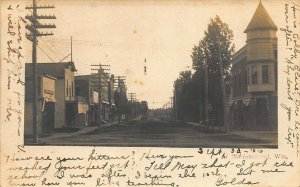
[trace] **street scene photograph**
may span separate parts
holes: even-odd
[[[101,146],[128,147],[227,148],[278,148],[278,52],[278,44],[277,33],[280,22],[278,12],[282,11],[279,1],[271,0],[237,1],[233,0],[227,1],[218,0],[210,1],[153,1],[149,0],[141,1],[130,0],[120,1],[77,0],[73,1],[55,0],[28,0],[26,8],[26,39],[24,145],[53,146]]]

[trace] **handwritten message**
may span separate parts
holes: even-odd
[[[5,156],[5,164],[10,165],[7,169],[7,183],[11,186],[91,186],[99,187],[100,186],[170,186],[175,187],[186,186],[187,183],[199,184],[205,181],[210,181],[210,186],[257,185],[274,174],[290,172],[294,167],[295,163],[289,159],[288,155],[280,154],[270,154],[266,153],[262,150],[248,149],[200,149],[192,154],[166,154],[151,150],[151,149],[137,153],[134,151],[128,154],[106,154],[99,148],[90,150],[87,155],[77,156],[70,154],[67,156],[52,156],[48,154],[39,154],[35,156],[29,156],[22,152],[15,154]],[[255,176],[259,175],[261,177],[252,177]]]
[[[5,27],[8,29],[6,31],[5,29],[3,46],[1,50],[2,57],[1,60],[2,69],[1,73],[5,76],[1,76],[4,80],[1,82],[4,83],[6,90],[4,103],[6,103],[1,106],[4,107],[5,116],[4,122],[8,127],[16,129],[15,133],[17,136],[21,136],[22,128],[24,123],[23,110],[24,106],[23,102],[24,96],[24,88],[25,82],[24,78],[25,56],[24,58],[25,52],[24,46],[25,34],[25,26],[24,13],[25,9],[20,4],[12,4],[6,5],[6,15],[4,16],[6,23]],[[3,33],[3,29],[1,32]]]
[[[287,131],[285,136],[285,140],[288,145],[296,151],[297,156],[299,156],[299,143],[300,123],[299,119],[300,105],[300,80],[300,67],[299,63],[300,59],[300,23],[299,19],[300,15],[300,5],[295,2],[291,1],[290,3],[285,3],[285,26],[280,28],[280,31],[284,33],[285,39],[285,49],[283,52],[285,60],[285,63],[283,71],[285,76],[287,88],[286,91],[287,100],[279,105],[283,108],[288,120],[286,124],[284,124],[288,126]]]

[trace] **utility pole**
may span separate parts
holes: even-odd
[[[107,70],[111,70],[110,69],[104,68],[101,67],[109,67],[110,65],[95,64],[90,66],[94,67],[98,67],[97,68],[93,68],[90,70],[95,71],[96,69],[97,73],[92,73],[92,75],[96,75],[98,79],[96,82],[98,82],[98,127],[100,128],[102,125],[102,86],[103,88],[102,83],[102,76],[105,72],[103,71]]]
[[[173,103],[174,107],[175,119],[175,121],[177,121],[177,117],[178,119],[177,114],[177,98],[176,93],[176,89],[175,87],[174,94],[174,105]]]
[[[221,56],[220,46],[219,42],[217,42],[218,58],[220,70],[221,81],[221,85],[223,100],[223,110],[224,110],[223,114],[223,118],[225,130],[227,132],[229,131],[228,122],[227,117],[228,119],[227,112],[227,102],[225,86],[224,79],[224,73],[223,62]]]
[[[36,66],[37,60],[37,45],[38,43],[37,38],[42,36],[46,36],[53,35],[53,33],[47,33],[49,32],[44,33],[39,31],[38,29],[56,28],[55,24],[42,24],[38,21],[41,19],[55,19],[57,18],[53,15],[47,15],[49,16],[43,15],[38,15],[37,13],[37,9],[43,9],[56,8],[53,6],[37,6],[36,0],[33,0],[33,2],[32,7],[25,7],[25,9],[32,9],[32,15],[28,15],[24,17],[32,23],[25,26],[30,32],[29,34],[26,34],[26,38],[32,42],[32,70],[33,92],[33,104],[32,109],[33,131],[33,141],[34,143],[38,143],[38,130],[37,105],[38,101],[37,78],[37,64]]]
[[[137,98],[134,97],[136,97],[136,93],[127,93],[130,95],[131,105],[131,121],[133,118],[133,100]]]
[[[115,84],[114,74],[111,74],[110,78],[109,79],[108,91],[109,103],[109,109],[110,107],[109,116],[109,121],[113,122],[114,117],[113,106],[114,89],[114,82]]]
[[[207,70],[208,66],[208,55],[206,49],[205,52],[205,124],[207,124],[208,116],[208,74]]]
[[[200,77],[199,86],[199,91],[200,89],[199,96],[200,94],[199,99],[199,123],[201,123],[202,119],[202,103],[201,99],[202,97],[202,93],[201,95],[202,91],[201,90],[203,89],[201,83],[201,79]]]
[[[172,121],[172,111],[174,107],[173,98],[174,97],[170,97],[170,121]]]

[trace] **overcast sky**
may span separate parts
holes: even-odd
[[[51,4],[55,5],[55,9],[45,10],[39,10],[38,14],[54,14],[57,18],[54,22],[58,28],[52,30],[55,36],[39,38],[38,62],[58,62],[70,53],[70,36],[73,36],[73,60],[80,75],[91,73],[90,64],[111,64],[111,74],[126,76],[128,92],[135,92],[137,99],[148,101],[150,108],[157,108],[170,101],[172,95],[173,83],[178,76],[180,71],[187,70],[192,63],[190,56],[194,45],[201,40],[209,22],[209,19],[219,15],[222,20],[227,23],[234,33],[234,43],[236,47],[236,51],[245,45],[246,36],[243,32],[253,15],[260,0],[242,1],[190,1],[186,2],[180,1],[162,1],[158,2],[152,1],[90,1],[86,0],[68,1],[61,1],[37,0],[39,5],[46,5]],[[263,4],[275,23],[279,25],[283,18],[277,15],[284,13],[284,1],[262,0]],[[31,62],[30,42],[28,42],[28,61]],[[147,75],[144,74],[145,57],[147,61]],[[29,6],[32,1],[28,1]]]

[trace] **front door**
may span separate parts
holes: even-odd
[[[42,130],[43,134],[47,134],[52,133],[52,132],[54,128],[54,117],[55,107],[55,103],[51,102],[45,102],[44,110],[42,114]]]

